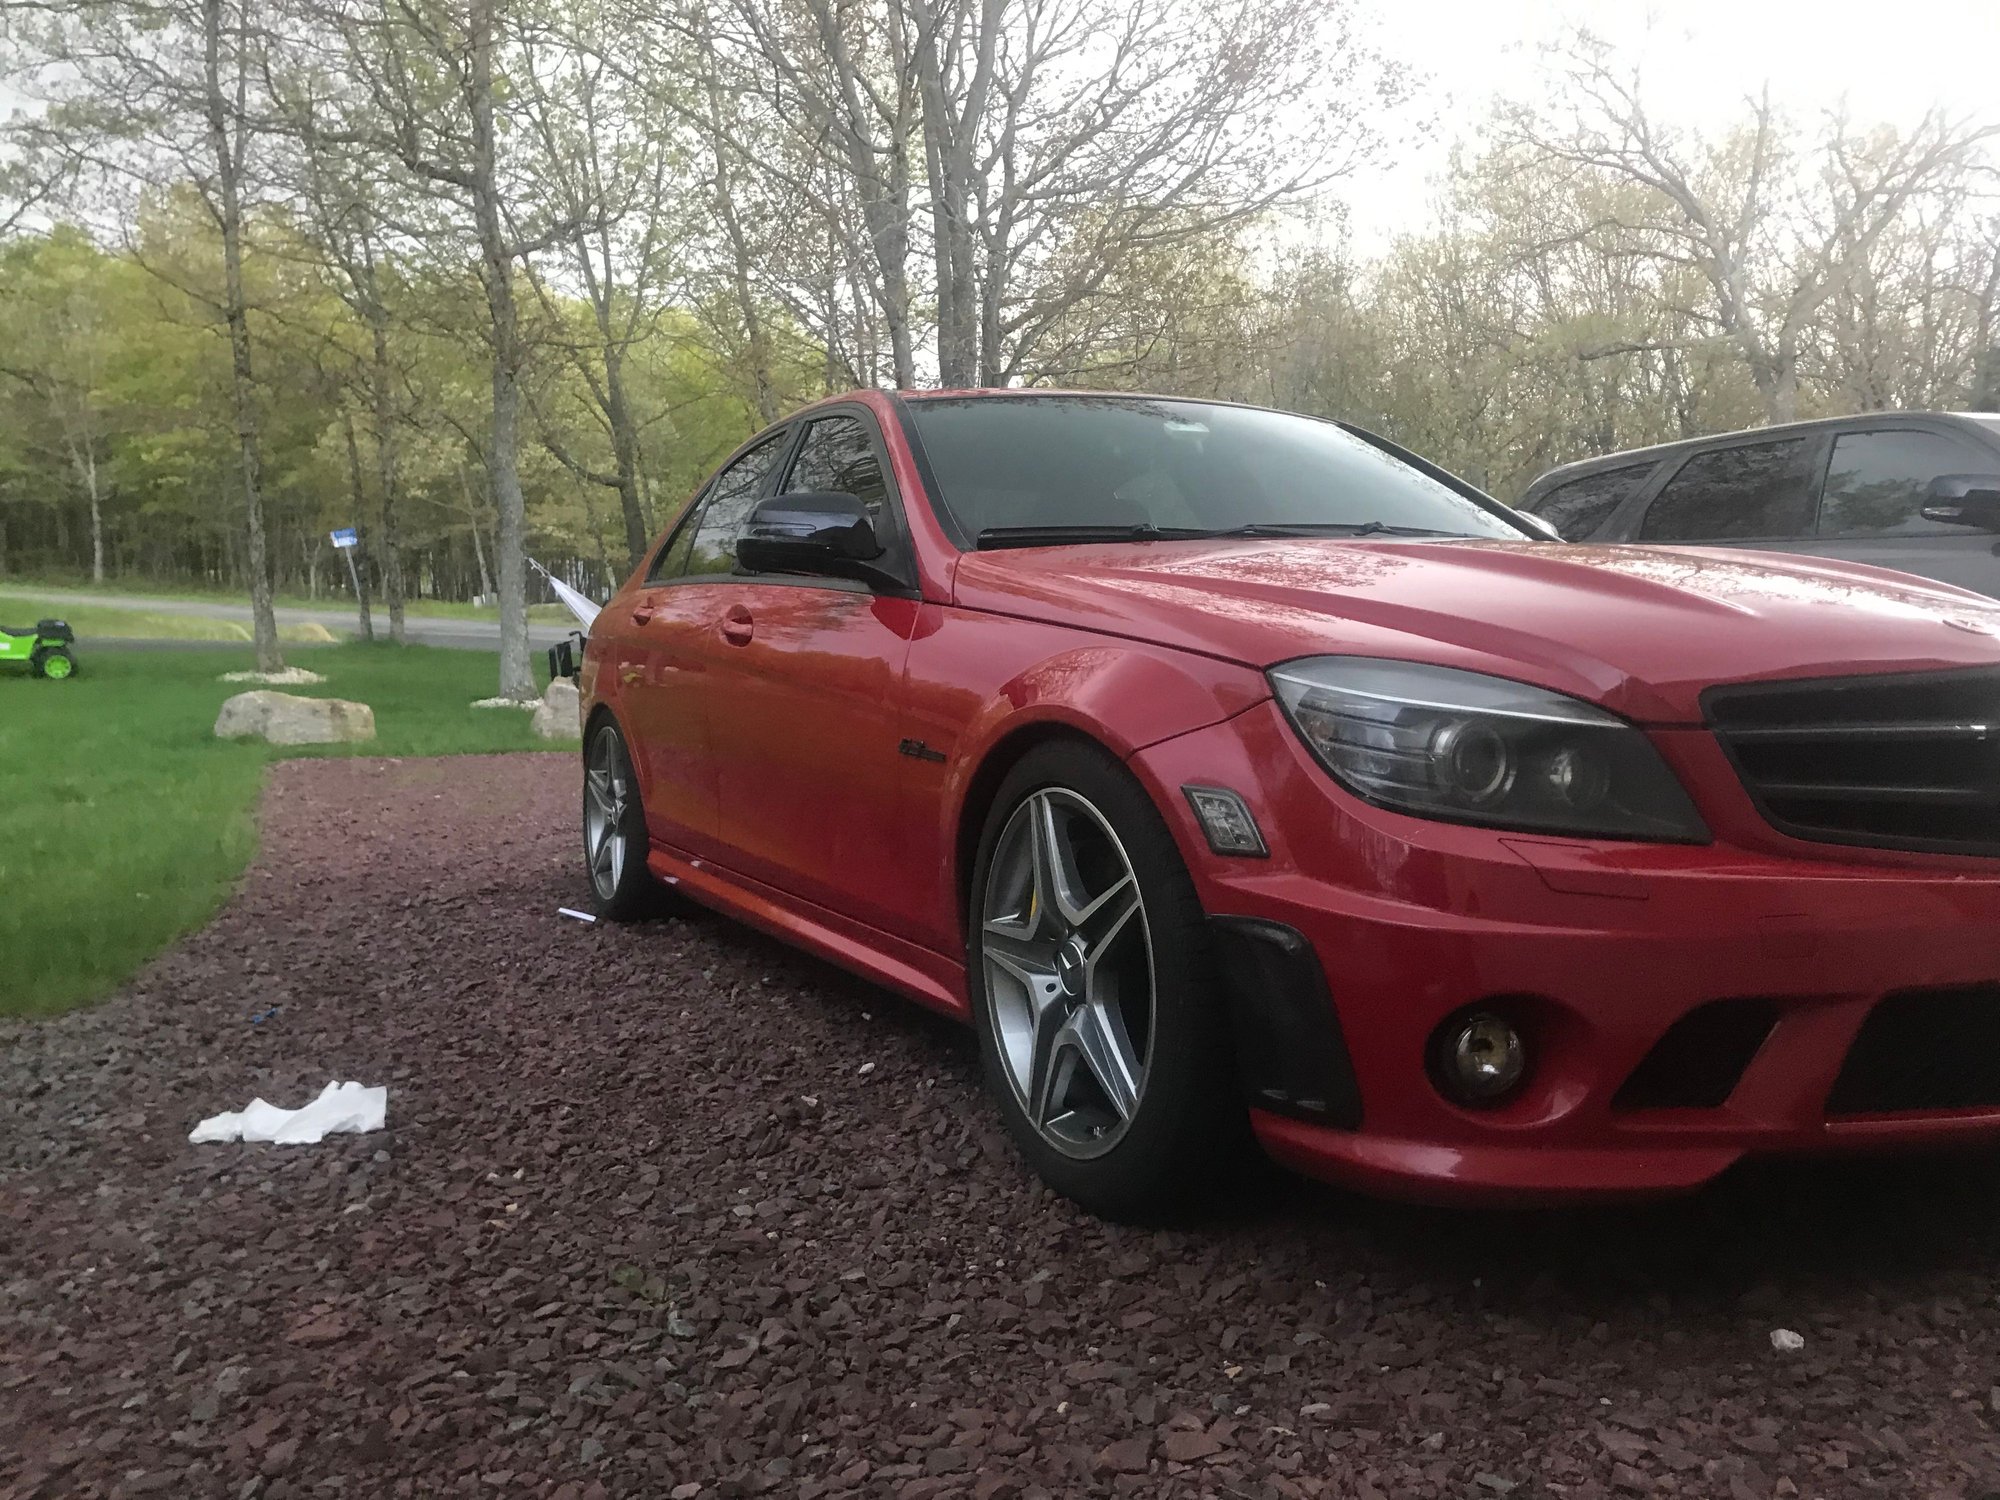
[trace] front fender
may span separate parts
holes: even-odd
[[[963,951],[962,904],[979,833],[1001,779],[1034,743],[1063,732],[1090,738],[1123,760],[1156,743],[1227,719],[1271,696],[1264,674],[1252,668],[1146,642],[1100,637],[1080,640],[1076,630],[1000,616],[940,609],[913,640],[908,677],[908,720],[913,738],[939,757],[929,799],[920,865],[935,872],[923,939],[945,953]]]

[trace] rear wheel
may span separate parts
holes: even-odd
[[[1171,834],[1143,790],[1109,753],[1085,743],[1062,742],[1032,750],[1004,781],[981,841],[971,907],[968,974],[985,1073],[1011,1133],[1039,1176],[1086,1208],[1109,1217],[1147,1219],[1188,1206],[1206,1190],[1245,1125],[1206,940],[1205,919]]]
[[[33,676],[58,680],[65,679],[76,673],[76,662],[68,648],[64,646],[38,648],[31,657],[30,665]]]
[[[583,829],[586,864],[600,912],[612,921],[625,922],[661,912],[666,894],[647,867],[648,842],[643,806],[629,751],[617,724],[607,717],[592,732],[584,755]]]

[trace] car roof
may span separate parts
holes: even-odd
[[[1620,450],[1571,462],[1543,472],[1526,487],[1522,496],[1539,495],[1563,482],[1595,472],[1651,464],[1713,445],[1738,440],[1803,436],[1860,423],[1895,421],[1943,422],[1955,425],[1971,424],[1976,432],[1983,429],[1971,421],[1971,414],[1928,411],[1879,411],[1848,414],[1709,434],[1638,448]]]

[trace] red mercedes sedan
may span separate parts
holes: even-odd
[[[692,898],[973,1025],[992,1094],[1023,1154],[1048,1183],[1101,1214],[1144,1217],[1198,1192],[1247,1135],[1294,1169],[1365,1189],[1439,1199],[1539,1199],[1693,1189],[1750,1154],[1872,1149],[2000,1136],[2000,605],[1977,595],[1858,565],[1719,550],[1565,545],[1426,461],[1353,427],[1273,411],[1179,399],[1090,394],[865,392],[814,405],[752,439],[707,482],[596,621],[583,658],[585,858],[603,911],[618,920]]]

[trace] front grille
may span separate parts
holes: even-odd
[[[1813,841],[1970,854],[2000,854],[2000,669],[1979,669],[1882,677],[1813,679],[1712,689],[1702,698],[1707,718],[1760,811],[1780,831]]]
[[[1982,985],[1952,989],[1906,992],[1887,996],[1873,1008],[1857,1034],[1827,1101],[1826,1113],[1837,1116],[1903,1111],[1965,1109],[2000,1106],[2000,986]]]

